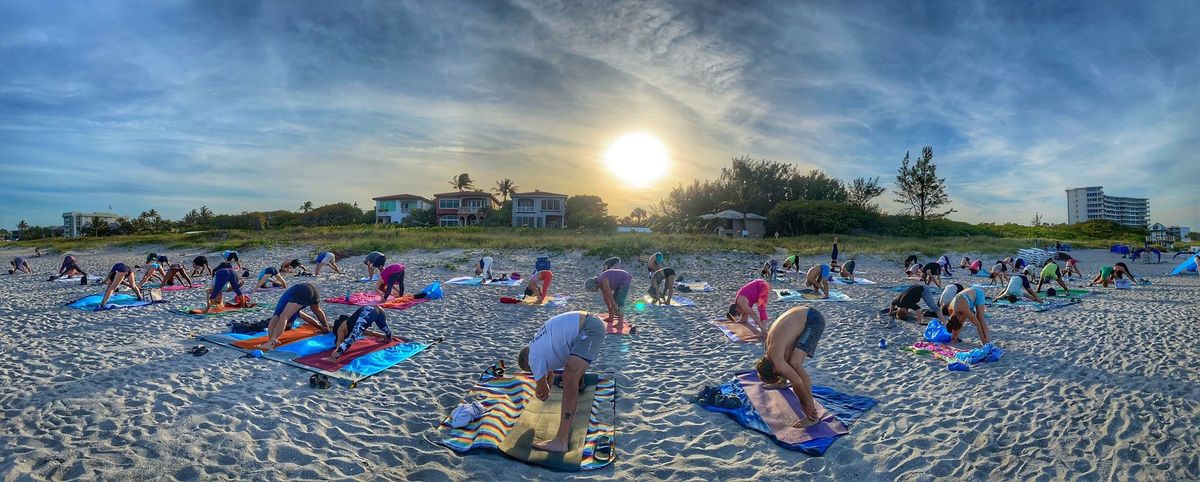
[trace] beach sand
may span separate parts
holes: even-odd
[[[583,279],[599,270],[600,260],[575,253],[554,253],[555,293],[573,297],[565,308],[526,308],[496,302],[517,288],[447,286],[445,299],[387,315],[395,333],[420,341],[442,336],[447,340],[353,388],[309,389],[309,372],[271,361],[240,358],[241,352],[214,345],[205,357],[189,356],[193,335],[220,332],[229,321],[262,319],[268,311],[201,320],[169,313],[167,309],[201,306],[206,289],[167,293],[168,304],[95,313],[66,309],[62,304],[102,288],[44,281],[62,260],[59,254],[30,260],[37,275],[0,276],[0,479],[228,479],[559,480],[563,479],[678,480],[1200,480],[1200,336],[1200,279],[1163,276],[1175,263],[1132,266],[1155,284],[1128,291],[1107,290],[1072,307],[1038,313],[998,308],[987,312],[995,343],[1008,352],[1002,360],[962,373],[897,349],[919,339],[923,327],[905,323],[882,328],[875,314],[896,293],[873,286],[838,286],[856,301],[818,304],[828,323],[816,358],[806,365],[815,383],[879,401],[821,458],[783,450],[764,436],[686,401],[703,386],[720,384],[761,357],[761,345],[729,343],[710,323],[765,258],[735,253],[675,255],[669,262],[686,278],[710,281],[716,292],[687,294],[699,307],[649,310],[630,316],[640,333],[626,337],[610,336],[592,369],[612,373],[619,384],[617,461],[602,471],[557,474],[486,451],[461,456],[435,444],[439,423],[487,366],[499,358],[510,360],[550,315],[569,309],[601,310],[597,296],[583,292]],[[387,253],[408,266],[410,290],[469,272],[476,252]],[[103,275],[114,262],[136,263],[148,250],[187,260],[199,253],[141,247],[75,253],[89,271]],[[324,297],[367,286],[352,282],[365,272],[360,257],[340,261],[345,275],[317,279]],[[311,260],[312,249],[294,247],[240,252],[251,271],[294,257]],[[904,283],[897,259],[858,258],[860,275],[884,284]],[[493,253],[498,271],[530,273],[537,252]],[[1074,252],[1086,274],[1118,259],[1104,251]],[[626,263],[636,277],[631,299],[645,292],[644,266]],[[325,304],[330,316],[352,312],[352,306]],[[272,307],[280,292],[256,295],[256,300]],[[3,261],[29,252],[0,249]],[[774,317],[790,306],[772,302],[768,310]],[[979,342],[973,328],[962,331],[966,343]]]

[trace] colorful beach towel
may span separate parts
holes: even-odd
[[[474,449],[492,449],[524,462],[564,471],[599,470],[616,460],[615,431],[616,409],[615,404],[617,391],[615,382],[609,375],[589,373],[584,376],[585,389],[579,396],[579,414],[587,408],[588,417],[577,417],[571,428],[568,453],[556,454],[532,450],[529,444],[536,439],[547,439],[553,435],[551,427],[558,427],[562,390],[552,387],[550,398],[543,402],[535,398],[535,382],[529,373],[516,373],[499,379],[486,374],[468,391],[465,401],[478,402],[485,408],[484,415],[460,428],[453,428],[449,417],[444,418],[439,428],[443,436],[437,443],[459,453],[464,453]]]
[[[334,334],[321,332],[314,327],[306,324],[293,329],[285,331],[279,340],[281,344],[277,348],[262,353],[261,357],[341,380],[354,384],[402,362],[426,349],[430,345],[396,337],[389,342],[381,338],[370,335],[356,341],[348,351],[335,362],[326,359],[332,352],[336,338]],[[251,334],[226,333],[202,336],[202,339],[245,352],[254,352],[258,346],[267,341],[266,332]]]
[[[798,399],[790,389],[766,390],[754,371],[735,374],[734,379],[714,389],[723,399],[737,401],[736,407],[719,406],[703,392],[691,400],[707,410],[724,413],[741,425],[767,435],[777,444],[787,449],[799,451],[811,456],[821,456],[840,437],[848,433],[851,424],[877,403],[869,397],[848,395],[827,387],[813,386],[813,395],[819,406],[820,422],[805,428],[795,428],[795,424],[803,418]]]
[[[967,349],[959,348],[949,344],[921,341],[902,349],[915,355],[932,357],[948,364],[947,368],[953,371],[968,371],[971,366],[998,361],[1004,354],[1003,350],[989,343],[974,349]]]
[[[837,290],[830,290],[829,294],[829,298],[822,298],[815,290],[811,289],[787,290],[789,289],[778,289],[773,290],[776,295],[776,301],[783,302],[807,302],[830,301],[838,302],[853,301],[849,296]]]
[[[324,302],[338,304],[345,304],[359,306],[376,306],[387,309],[404,310],[425,302],[431,301],[427,298],[418,299],[411,295],[407,294],[397,298],[390,298],[386,303],[381,303],[382,297],[377,293],[352,293],[348,300],[345,296],[332,297],[325,299]]]
[[[130,308],[144,306],[154,303],[149,301],[138,300],[136,296],[122,293],[115,293],[109,299],[104,308],[105,310],[112,309]],[[67,303],[67,307],[87,311],[95,311],[104,296],[99,294],[86,296],[72,302]]]
[[[692,300],[688,298],[680,296],[673,296],[670,305],[655,304],[651,303],[652,299],[649,295],[644,295],[641,300],[647,308],[655,307],[656,308],[679,307],[691,307],[696,306],[696,303]]]
[[[542,303],[538,303],[538,297],[534,296],[527,296],[520,299],[515,303],[511,301],[505,301],[505,299],[516,300],[516,298],[506,297],[502,297],[501,301],[510,304],[517,304],[522,306],[541,307],[558,307],[565,306],[566,302],[570,299],[568,296],[559,296],[561,297],[547,296]]]
[[[741,343],[755,342],[764,339],[756,331],[747,324],[733,322],[723,319],[719,320],[714,320],[713,323],[730,341]]]
[[[855,277],[853,280],[843,278],[839,276],[835,276],[830,279],[831,284],[848,285],[873,285],[877,283],[868,279]]]
[[[477,277],[464,277],[451,278],[445,282],[449,284],[472,286],[505,286],[510,287],[519,286],[522,282],[522,280],[514,280],[492,281],[485,283],[483,278]]]

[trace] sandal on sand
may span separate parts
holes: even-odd
[[[194,345],[189,352],[194,356],[203,356],[209,352],[209,348],[204,345]]]
[[[612,458],[613,442],[612,438],[608,435],[602,435],[596,439],[596,447],[593,456],[597,461],[607,462]]]
[[[324,375],[320,374],[315,374],[310,377],[309,385],[310,383],[310,388],[319,389],[327,389],[331,387],[331,383],[328,377]]]
[[[486,369],[484,373],[493,377],[498,378],[503,378],[505,374],[506,370],[506,366],[504,360],[500,359],[494,364],[487,369]]]

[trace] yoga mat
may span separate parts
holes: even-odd
[[[556,460],[522,458],[531,451],[524,449],[509,452],[500,448],[501,444],[512,446],[517,444],[506,440],[525,416],[525,407],[535,400],[535,383],[529,373],[519,372],[503,378],[497,378],[484,374],[464,399],[479,402],[485,407],[484,415],[461,428],[451,428],[449,416],[445,418],[439,428],[444,436],[436,443],[461,453],[477,448],[497,449],[509,457],[530,463],[568,471],[593,470],[605,467],[616,459],[615,431],[615,412],[616,385],[609,375],[585,374],[586,392],[591,392],[591,406],[583,405],[590,416],[575,418],[587,419],[577,465],[570,463],[564,464],[558,463],[568,459],[566,454],[540,454]],[[603,437],[613,442],[608,458],[599,459],[595,457],[598,440]],[[569,447],[575,449],[579,434],[574,433]],[[550,416],[556,422],[560,416],[556,405]],[[561,389],[552,386],[550,395],[561,394]],[[539,431],[536,438],[545,437]],[[530,416],[526,423],[537,417]]]
[[[210,310],[207,314],[203,313],[204,309],[203,307],[194,308],[186,310],[170,310],[175,313],[199,317],[214,316],[218,316],[242,312],[257,311],[264,308],[260,305],[254,305],[250,307],[241,307],[229,305],[221,305]]]
[[[134,295],[119,293],[114,293],[109,299],[104,309],[115,309],[145,306],[154,302],[138,300]],[[104,295],[89,295],[74,301],[67,304],[68,307],[81,310],[90,311],[94,311],[98,306]]]
[[[471,286],[509,286],[507,287],[519,286],[522,282],[522,280],[516,280],[494,281],[485,284],[483,278],[477,277],[457,277],[446,281],[446,283],[451,284]]]
[[[772,435],[780,442],[791,445],[801,444],[815,439],[835,437],[849,433],[848,428],[817,401],[819,422],[803,428],[796,426],[805,418],[799,399],[791,389],[767,389],[755,372],[747,372],[735,376],[742,386],[747,398],[772,431]]]
[[[406,340],[395,337],[390,341],[386,341],[384,337],[365,336],[354,342],[348,350],[336,361],[331,361],[327,359],[333,352],[332,348],[297,358],[295,362],[310,366],[324,371],[338,371],[350,364],[354,360],[365,355],[401,344]],[[335,339],[330,341],[330,347]]]
[[[848,285],[858,284],[865,285],[872,285],[877,284],[869,279],[855,277],[853,280],[845,279],[839,276],[835,276],[829,281],[833,284]]]
[[[66,283],[70,283],[79,284],[82,277],[82,275],[77,275],[71,278],[63,276],[57,277],[54,281]],[[96,278],[93,276],[89,275],[89,278],[94,279]]]
[[[307,338],[315,336],[322,333],[317,328],[305,323],[303,326],[289,330],[285,330],[279,338],[280,346],[275,349],[281,348],[287,344]],[[265,335],[233,342],[228,344],[246,350],[253,350],[258,349],[258,346],[269,341],[269,335]]]
[[[563,390],[553,386],[546,401],[539,400],[536,396],[527,400],[515,424],[498,446],[501,451],[512,457],[532,463],[561,470],[571,471],[578,470],[582,463],[583,446],[589,423],[588,417],[577,416],[572,419],[567,453],[554,453],[533,449],[531,445],[534,441],[552,438],[557,432],[562,418],[561,414]],[[599,377],[595,374],[584,374],[583,381],[585,388],[579,394],[575,412],[580,415],[590,411]]]
[[[172,285],[161,287],[162,291],[166,292],[170,292],[181,291],[190,289],[203,288],[207,286],[203,284],[193,284],[191,285]]]
[[[601,315],[601,320],[606,324],[606,334],[613,334],[626,335],[636,333],[636,328],[626,319],[623,323],[612,321],[605,315]]]
[[[547,296],[541,305],[537,303],[537,297],[533,296],[529,296],[522,299],[519,305],[528,306],[564,306],[569,299],[569,297],[565,296],[559,297]]]
[[[840,436],[817,438],[798,444],[785,443],[774,436],[771,428],[750,401],[741,381],[737,377],[714,389],[723,395],[736,398],[740,403],[736,408],[726,408],[708,404],[694,398],[693,401],[709,411],[724,413],[740,425],[767,435],[777,444],[787,449],[799,451],[811,456],[821,456]],[[827,387],[813,386],[813,395],[818,404],[830,412],[841,425],[847,429],[863,414],[877,403],[869,397],[848,395]],[[754,375],[752,371],[737,375]]]
[[[849,296],[837,290],[830,290],[828,299],[822,298],[814,289],[788,290],[777,289],[773,290],[776,295],[776,301],[783,302],[807,302],[830,301],[838,302],[853,301]]]
[[[380,281],[380,275],[376,274],[376,275],[369,277],[363,277],[358,279],[357,282],[364,283],[376,281]]]
[[[882,289],[886,289],[890,291],[899,293],[907,290],[911,285],[883,285],[878,287]]]
[[[425,302],[432,301],[428,298],[416,299],[411,295],[407,294],[397,298],[391,298],[385,303],[380,303],[382,296],[377,293],[352,293],[348,302],[344,296],[333,297],[323,300],[328,303],[353,305],[358,306],[377,306],[381,308],[399,310],[404,310]]]
[[[742,343],[753,342],[758,341],[762,339],[749,325],[740,323],[730,322],[726,320],[714,320],[713,323],[730,341]]]
[[[1000,299],[988,302],[988,306],[1028,309],[1035,312],[1042,312],[1073,305],[1081,302],[1077,300],[1069,300],[1051,299],[1045,300],[1041,303],[1035,302],[1031,300],[1021,299],[1015,303],[1011,303],[1006,300]]]
[[[652,299],[649,295],[646,295],[641,298],[647,308],[655,307],[655,308],[678,307],[692,307],[697,305],[693,300],[680,296],[672,296],[671,305],[653,304],[651,303]]]

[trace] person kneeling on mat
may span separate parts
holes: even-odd
[[[324,332],[330,332],[330,327],[326,315],[320,306],[320,296],[316,287],[310,283],[300,283],[287,289],[279,299],[268,325],[268,341],[256,347],[262,350],[272,350],[280,345],[279,338],[287,327],[298,317],[307,323]],[[316,319],[302,312],[303,308],[308,308],[316,315]]]
[[[1018,275],[1011,277],[1004,291],[999,294],[996,299],[1006,299],[1011,303],[1015,303],[1024,297],[1040,303],[1042,300],[1032,288],[1030,281],[1025,275]]]
[[[286,282],[279,273],[278,269],[269,266],[260,271],[258,275],[255,290],[262,289],[266,289],[270,287],[276,287],[287,288]]]
[[[931,311],[936,314],[939,310],[939,306],[935,297],[933,288],[927,285],[912,285],[903,292],[894,297],[891,301],[886,312],[889,316],[901,319],[906,319],[911,311],[915,316],[917,323],[923,323],[924,317],[924,312],[920,307],[919,302],[924,301]]]
[[[824,317],[817,309],[809,307],[795,307],[788,310],[775,320],[767,334],[764,355],[756,364],[757,374],[767,389],[783,389],[789,385],[799,400],[805,417],[792,426],[799,428],[810,426],[820,421],[817,405],[812,394],[812,380],[802,365],[806,358],[815,358],[815,352],[825,326]]]
[[[372,324],[376,325],[386,339],[385,342],[391,342],[394,337],[386,321],[385,313],[381,308],[373,306],[364,306],[359,308],[349,316],[341,315],[334,323],[332,331],[335,335],[335,348],[327,360],[335,363],[353,344],[364,335]]]
[[[549,398],[554,370],[563,369],[561,386],[563,391],[561,405],[561,416],[556,435],[551,439],[532,443],[532,448],[550,452],[569,452],[569,432],[575,416],[588,416],[588,412],[576,413],[581,384],[586,371],[599,355],[606,335],[605,323],[597,316],[587,312],[573,311],[551,317],[527,346],[521,350],[518,356],[518,365],[523,370],[531,372],[536,382],[535,396],[543,401]]]

